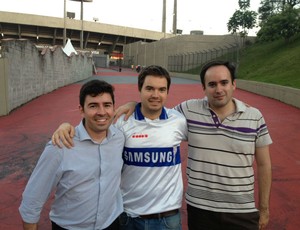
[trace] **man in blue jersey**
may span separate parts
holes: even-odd
[[[120,189],[121,172],[123,164],[122,155],[125,139],[123,133],[111,125],[114,115],[114,99],[113,86],[103,81],[94,80],[84,84],[81,89],[79,98],[80,102],[79,110],[83,118],[80,124],[76,127],[75,131],[74,140],[75,146],[71,149],[64,148],[60,149],[49,142],[42,154],[31,176],[23,194],[23,199],[19,209],[23,220],[23,228],[27,230],[34,230],[38,229],[38,223],[43,206],[54,188],[56,188],[54,201],[51,207],[50,216],[53,230],[77,229],[88,230],[96,229],[117,230],[119,229],[118,217],[123,211],[122,195]]]
[[[165,69],[159,66],[150,66],[143,69],[138,78],[138,87],[140,94],[141,102],[135,106],[134,114],[126,121],[119,119],[115,126],[124,133],[126,141],[123,154],[124,166],[122,171],[121,188],[124,204],[124,212],[120,217],[120,225],[122,230],[165,230],[169,229],[177,230],[181,230],[181,223],[180,210],[182,203],[183,187],[181,167],[180,148],[181,141],[187,139],[187,126],[185,118],[178,112],[164,107],[168,94],[171,82],[169,74]],[[53,135],[53,141],[60,146],[58,133],[65,140],[62,128]],[[64,125],[68,136],[69,125]]]

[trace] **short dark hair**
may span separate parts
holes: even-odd
[[[236,68],[234,63],[228,61],[216,60],[212,60],[214,61],[207,62],[202,68],[200,73],[200,77],[202,85],[205,86],[205,75],[207,70],[212,67],[215,66],[223,65],[223,66],[227,67],[231,75],[231,77],[232,83],[236,78]]]
[[[104,81],[100,80],[93,80],[86,82],[81,88],[79,98],[80,104],[83,108],[86,96],[89,95],[93,97],[97,96],[97,95],[105,93],[109,93],[111,96],[113,103],[114,104],[115,104],[114,95],[114,87],[110,84]]]
[[[150,66],[143,68],[139,75],[138,76],[138,88],[140,92],[142,88],[146,77],[149,75],[151,75],[166,78],[167,82],[167,90],[168,92],[171,84],[171,78],[168,71],[164,68],[160,66],[156,65],[150,65]]]

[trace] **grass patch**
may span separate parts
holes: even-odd
[[[238,70],[238,78],[241,79],[257,81],[276,84],[286,86],[297,88],[300,88],[300,35],[296,39],[287,44],[282,40],[272,42],[263,44],[255,44],[251,46],[246,48],[241,54],[240,62]]]
[[[241,52],[240,57],[240,61],[238,69],[237,76],[240,79],[269,83],[281,85],[300,89],[300,35],[299,35],[287,44],[283,40],[279,40],[262,44],[256,43],[246,48]],[[202,66],[200,66],[191,70],[187,71],[187,73],[194,74],[199,74]]]

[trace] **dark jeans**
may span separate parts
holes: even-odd
[[[55,223],[51,221],[52,225],[52,230],[68,230],[66,229],[61,227]]]
[[[120,229],[119,224],[119,219],[117,218],[111,225],[104,229],[102,230],[118,230]],[[52,222],[52,230],[69,230],[64,228],[63,228],[56,224],[57,223]]]
[[[243,213],[229,213],[215,212],[196,208],[190,205],[187,205],[188,219],[188,224],[189,230],[208,230],[206,229],[213,230],[258,230],[259,226],[258,224],[259,220],[259,212]]]

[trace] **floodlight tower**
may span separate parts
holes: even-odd
[[[63,37],[63,47],[65,47],[66,43],[66,0],[64,0],[64,22]]]
[[[166,0],[163,0],[163,5],[162,20],[162,31],[165,35],[166,31]]]
[[[173,34],[177,34],[177,0],[174,0],[174,4],[173,15]]]
[[[81,2],[81,12],[80,16],[81,14],[80,18],[81,22],[81,26],[80,41],[80,48],[83,49],[83,2],[93,2],[93,0],[70,0],[73,1],[77,1]]]

